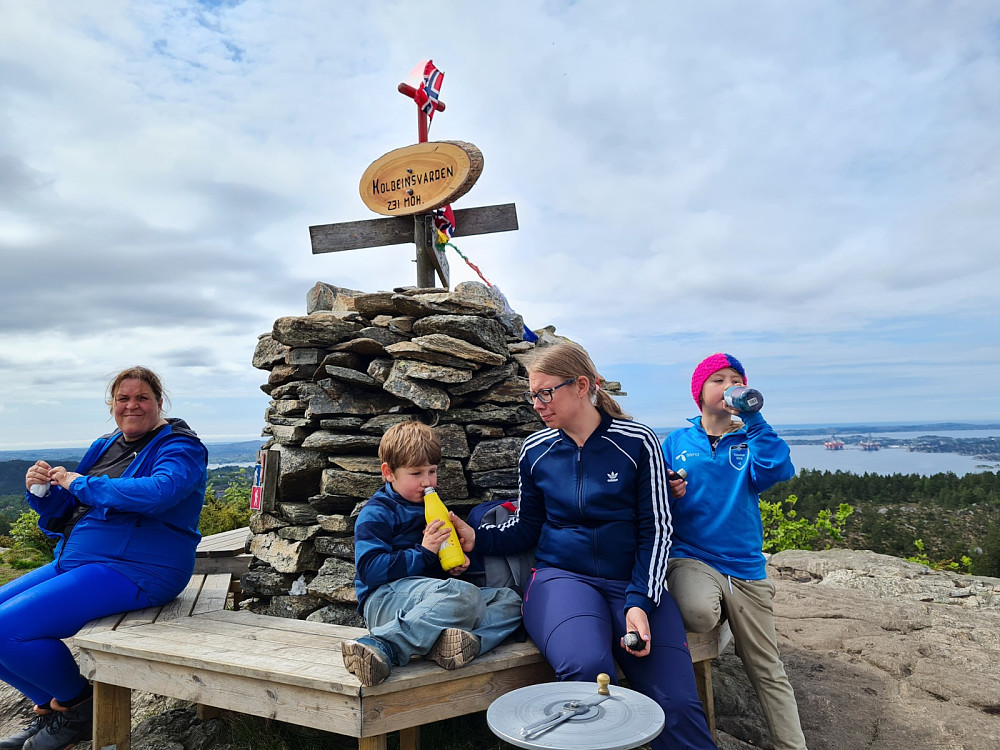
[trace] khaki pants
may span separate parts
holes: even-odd
[[[671,558],[668,567],[668,587],[680,610],[687,630],[699,633],[708,632],[720,622],[724,611],[732,631],[736,651],[762,706],[775,750],[805,750],[806,744],[801,728],[794,693],[779,657],[772,604],[775,589],[773,583],[767,579],[749,581],[727,577],[708,565],[697,560],[685,558]]]

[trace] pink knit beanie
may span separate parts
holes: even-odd
[[[692,376],[691,385],[692,395],[696,404],[701,408],[700,397],[705,381],[716,372],[725,368],[731,368],[737,371],[743,379],[744,384],[748,384],[745,369],[738,359],[729,354],[723,353],[715,353],[706,358],[697,365]]]

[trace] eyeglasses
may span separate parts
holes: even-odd
[[[528,403],[533,404],[536,398],[543,403],[550,403],[553,398],[554,391],[576,381],[577,377],[572,377],[554,387],[542,389],[536,392],[525,392],[524,397]]]

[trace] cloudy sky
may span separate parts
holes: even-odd
[[[418,61],[431,57],[446,74],[441,95],[448,108],[434,120],[430,138],[469,140],[486,156],[484,174],[456,208],[516,202],[520,231],[456,240],[534,328],[550,324],[588,347],[606,378],[624,381],[629,411],[652,426],[679,426],[694,410],[687,383],[694,364],[712,351],[731,351],[743,360],[774,424],[867,421],[1000,420],[1000,302],[1000,6],[987,2],[530,2],[526,3],[134,0],[0,0],[0,448],[83,444],[112,426],[102,399],[109,374],[136,362],[159,369],[173,397],[172,414],[185,417],[208,441],[255,438],[263,424],[265,374],[249,365],[256,340],[278,316],[304,314],[306,292],[317,280],[368,291],[415,283],[410,245],[313,256],[308,226],[375,218],[357,194],[360,175],[382,153],[417,141],[414,104],[394,90]],[[450,256],[453,283],[476,278],[458,257]]]

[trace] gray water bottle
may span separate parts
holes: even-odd
[[[724,400],[727,405],[743,413],[751,413],[759,411],[763,405],[763,397],[761,393],[755,389],[745,386],[731,386],[724,391]]]

